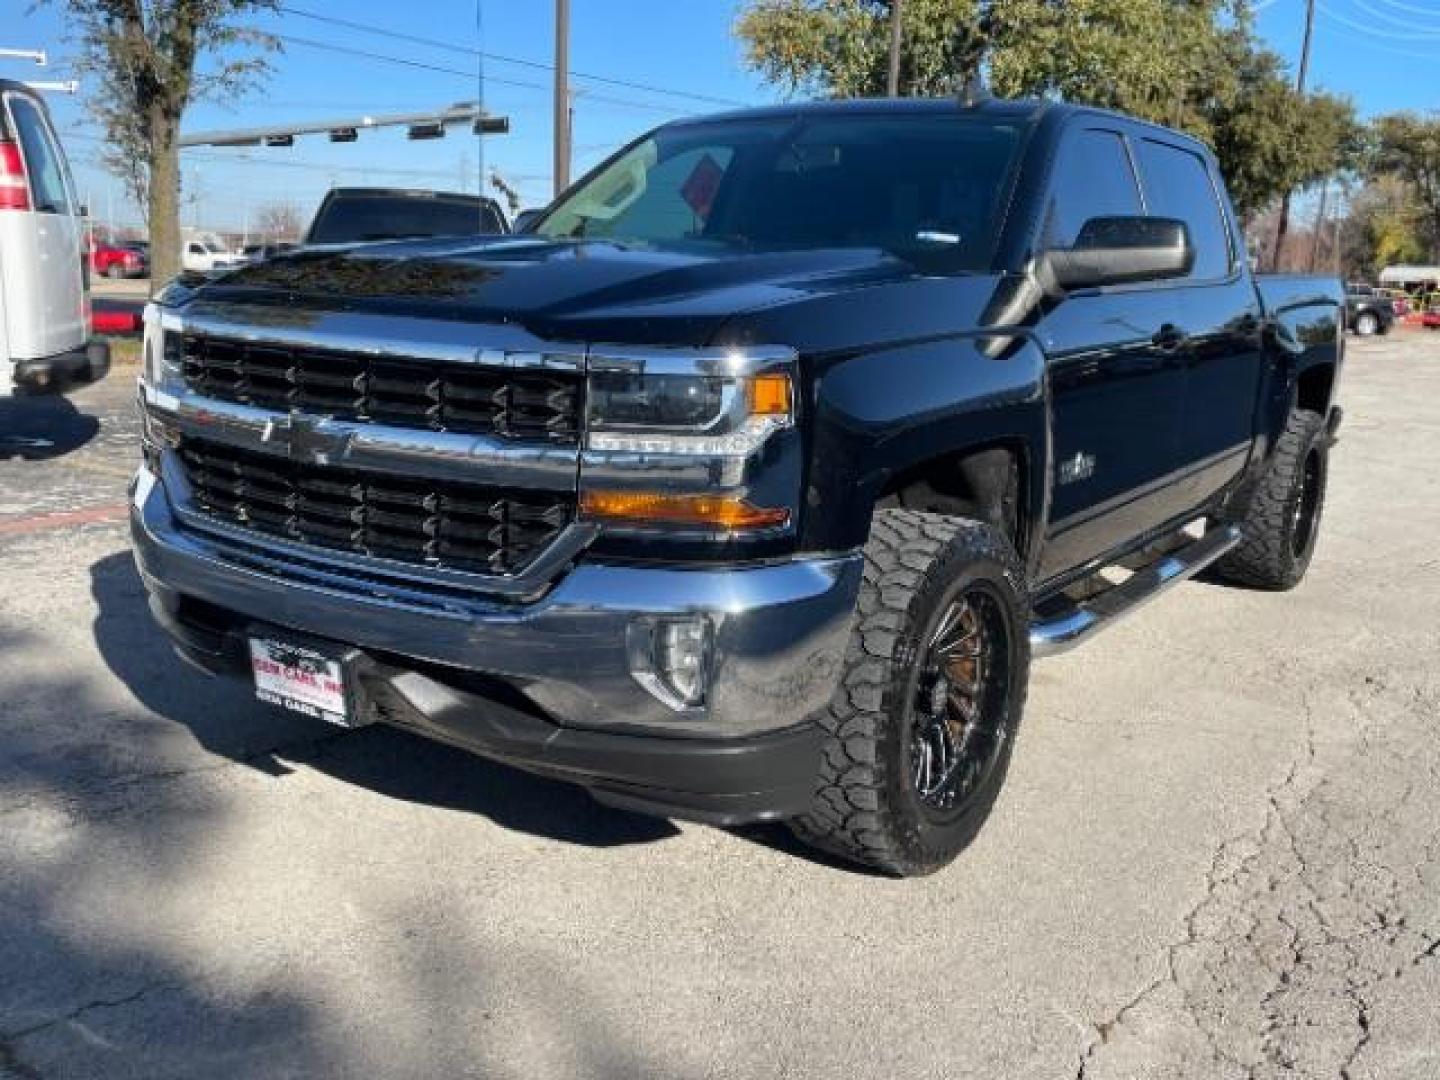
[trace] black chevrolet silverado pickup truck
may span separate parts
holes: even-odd
[[[1294,587],[1312,559],[1336,427],[1344,291],[1329,278],[1254,278],[1212,154],[1191,138],[1116,114],[1050,103],[935,100],[833,103],[754,110],[664,126],[626,147],[559,198],[526,234],[295,252],[206,281],[177,280],[146,311],[144,461],[133,490],[133,542],[155,615],[185,658],[209,671],[245,671],[262,699],[345,725],[387,722],[587,789],[608,804],[721,824],[786,818],[803,839],[895,874],[925,874],[951,861],[986,818],[1009,766],[1033,658],[1060,652],[1193,573],[1273,591]]]

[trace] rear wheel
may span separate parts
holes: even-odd
[[[1354,324],[1354,331],[1361,336],[1373,336],[1379,330],[1379,320],[1375,313],[1368,311],[1361,311],[1356,317]]]
[[[1268,470],[1252,492],[1240,525],[1244,538],[1239,546],[1215,565],[1215,575],[1235,583],[1263,589],[1288,590],[1300,582],[1309,566],[1318,537],[1328,476],[1328,435],[1324,418],[1315,411],[1292,409]]]
[[[811,810],[791,824],[798,837],[844,857],[901,876],[928,874],[948,864],[972,839],[986,819],[1004,780],[1023,708],[1029,667],[1028,609],[1022,569],[1009,542],[991,526],[929,513],[888,509],[877,512],[865,553],[866,567],[845,674],[829,709],[819,720],[829,733]]]

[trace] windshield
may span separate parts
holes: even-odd
[[[504,232],[504,225],[492,204],[474,197],[464,198],[376,194],[337,196],[324,205],[312,226],[307,242],[313,244],[349,243],[406,238],[460,236]]]
[[[1018,125],[962,115],[891,116],[781,118],[680,125],[659,129],[601,168],[547,214],[533,231],[552,238],[605,239],[628,245],[742,252],[864,247],[881,249],[903,258],[941,262],[947,269],[977,271],[988,267],[1001,202],[1021,138]]]

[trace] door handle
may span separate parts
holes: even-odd
[[[1158,350],[1164,353],[1174,353],[1189,343],[1191,337],[1179,327],[1173,324],[1165,324],[1154,334],[1151,340],[1153,346]]]

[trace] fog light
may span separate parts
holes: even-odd
[[[697,616],[688,618],[636,620],[629,628],[628,652],[632,675],[643,687],[664,704],[677,711],[700,707],[705,703],[713,649],[713,630],[707,617]]]

